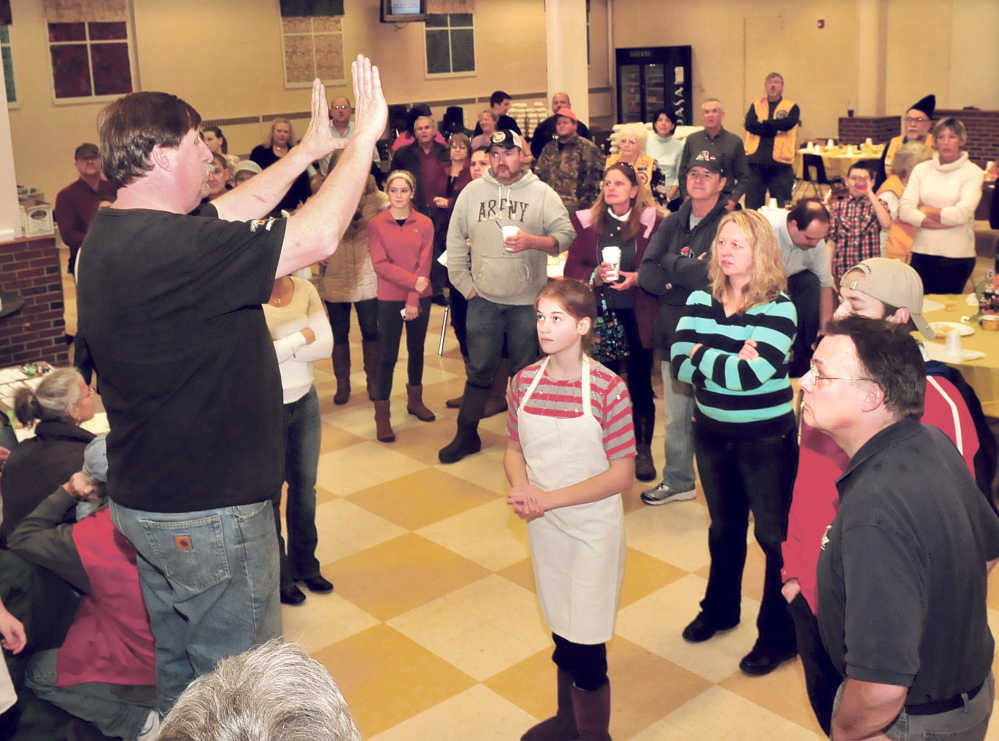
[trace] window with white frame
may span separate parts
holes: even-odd
[[[132,75],[129,45],[130,41],[129,25],[126,21],[100,22],[49,22],[48,29],[50,58],[54,93],[57,100],[118,96],[132,92]]]
[[[314,79],[318,77],[326,84],[345,83],[342,16],[317,16],[291,16],[282,18],[282,36],[284,59],[285,86],[291,88],[311,86]]]
[[[441,75],[470,74],[475,72],[475,57],[473,13],[453,13],[451,14],[430,14],[425,24],[427,75]]]
[[[0,61],[2,61],[6,90],[6,99],[8,104],[13,104],[17,102],[16,89],[14,75],[9,31],[10,27],[6,25],[0,25]]]

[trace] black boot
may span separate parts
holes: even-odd
[[[373,340],[363,340],[362,345],[363,365],[366,378],[366,389],[370,400],[374,401],[374,394],[376,393],[380,360],[381,346],[380,338]]]
[[[441,463],[453,463],[459,461],[468,455],[476,453],[481,449],[481,442],[477,432],[478,423],[483,416],[485,406],[490,396],[491,389],[477,387],[466,383],[462,404],[457,420],[457,432],[455,438],[445,447],[440,450],[438,456]]]
[[[641,481],[650,481],[656,479],[657,473],[651,451],[651,444],[654,432],[655,412],[654,407],[651,412],[634,413],[634,422],[636,443],[635,477]]]

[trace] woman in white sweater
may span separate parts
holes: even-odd
[[[295,277],[285,276],[275,280],[270,299],[263,308],[278,360],[284,396],[285,479],[287,486],[286,522],[288,531],[287,552],[281,534],[280,506],[281,492],[276,493],[273,500],[280,548],[280,599],[284,604],[301,604],[306,596],[295,584],[301,580],[312,592],[330,592],[334,586],[321,575],[319,562],[315,555],[318,539],[315,523],[317,469],[321,439],[321,419],[318,398],[314,385],[313,362],[330,356],[333,344],[331,327],[321,300],[314,286],[309,281]]]
[[[945,118],[936,124],[933,131],[936,154],[933,158],[914,167],[900,203],[899,219],[916,227],[910,264],[920,274],[926,294],[953,294],[962,293],[975,265],[974,214],[982,195],[983,170],[969,161],[967,152],[961,151],[967,140],[966,127],[957,118]]]

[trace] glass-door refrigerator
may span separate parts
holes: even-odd
[[[694,120],[690,105],[692,85],[691,46],[675,46],[671,47],[649,47],[616,49],[618,98],[618,123],[649,122],[658,111],[664,108],[671,109],[677,116],[679,125],[689,125]]]

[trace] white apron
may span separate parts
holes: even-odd
[[[574,643],[592,645],[609,641],[612,637],[624,572],[625,550],[623,511],[621,495],[615,494],[600,501],[554,509],[527,524],[534,572],[542,615],[552,632]],[[518,413],[518,429],[530,483],[546,491],[575,484],[598,475],[609,468],[603,441],[603,429],[592,413],[590,390],[590,358],[584,354],[582,374],[582,417],[563,419],[524,412],[549,362],[547,356],[522,401]]]

